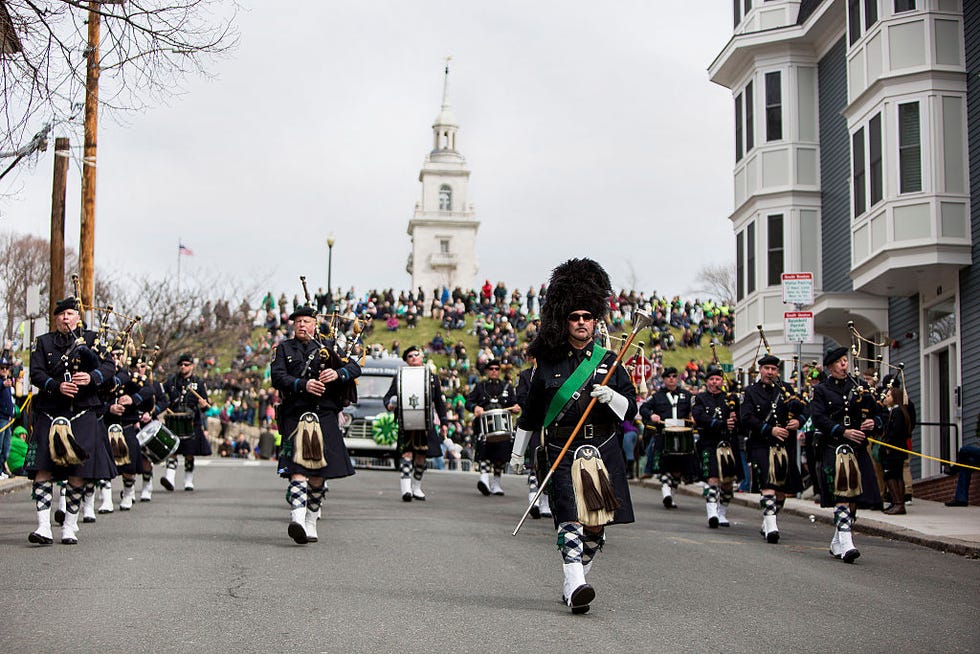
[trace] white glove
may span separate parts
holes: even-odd
[[[594,386],[590,394],[592,398],[596,398],[599,403],[608,404],[612,401],[615,392],[611,387],[600,385],[598,386]]]
[[[524,456],[515,452],[511,456],[510,463],[513,474],[523,474],[524,470]]]
[[[629,406],[629,402],[626,397],[620,394],[610,387],[601,385],[593,387],[590,395],[600,403],[606,404],[620,419],[624,419]]]

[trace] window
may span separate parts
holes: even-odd
[[[847,6],[848,16],[848,23],[849,45],[853,45],[862,35],[861,9],[863,4],[864,16],[863,26],[865,30],[869,30],[878,20],[878,9],[877,4],[878,0],[864,0],[863,3],[859,0],[848,0]]]
[[[746,232],[746,250],[747,254],[746,261],[746,294],[750,294],[756,290],[755,259],[755,224],[750,222]]]
[[[781,103],[781,72],[773,72],[765,74],[766,118],[766,141],[782,140]]]
[[[744,232],[738,232],[736,236],[736,300],[741,301],[744,296],[745,266],[744,241]]]
[[[447,255],[450,251],[450,243],[448,239],[440,239],[440,252]]]
[[[882,143],[881,116],[879,112],[870,120],[868,128],[869,156],[869,164],[868,169],[870,185],[870,201],[869,206],[873,206],[883,198]]]
[[[878,9],[877,4],[878,0],[865,0],[864,4],[865,18],[864,24],[866,30],[870,29],[872,25],[878,21]]]
[[[853,45],[861,36],[860,4],[860,0],[848,0],[848,19],[849,45]]]
[[[894,0],[894,13],[899,13],[903,12],[912,11],[916,9],[916,5],[915,0]]]
[[[751,9],[752,7],[752,1],[750,0],[744,0],[744,8],[743,15],[747,15]]]
[[[768,286],[780,285],[782,283],[781,276],[784,270],[784,255],[783,214],[768,216],[768,259],[767,264]]]
[[[859,128],[852,137],[852,166],[853,214],[855,218],[864,213],[866,209],[866,194],[865,190],[866,178],[864,144],[864,128]]]
[[[899,121],[899,157],[900,193],[917,192],[922,190],[922,183],[919,112],[919,102],[898,105]]]
[[[743,135],[742,126],[742,94],[738,94],[735,98],[735,157],[736,163],[741,160],[743,153],[743,143],[742,139]]]
[[[451,187],[447,185],[440,186],[439,195],[439,211],[452,211],[452,192]]]
[[[745,98],[745,152],[748,153],[754,146],[754,126],[753,128],[754,114],[753,83],[751,80],[747,85],[744,92]]]
[[[734,26],[736,27],[740,24],[741,20],[741,0],[733,0],[734,16]]]

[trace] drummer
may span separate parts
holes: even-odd
[[[399,424],[398,449],[401,455],[400,466],[401,475],[400,490],[403,501],[426,501],[426,496],[421,487],[422,478],[426,467],[426,457],[442,457],[442,443],[448,433],[448,426],[445,402],[438,379],[435,375],[429,375],[431,406],[425,410],[434,411],[438,419],[439,437],[434,429],[406,431]],[[421,351],[417,346],[411,345],[404,350],[402,357],[409,367],[420,367],[426,365]],[[395,377],[383,401],[389,411],[395,411],[401,399],[398,395],[398,377]]]
[[[507,380],[501,380],[501,362],[492,358],[484,367],[488,378],[476,383],[466,399],[465,408],[473,413],[473,432],[478,439],[477,443],[476,458],[480,473],[477,489],[485,496],[494,495],[504,496],[504,492],[500,483],[503,471],[510,458],[512,447],[512,420],[507,416],[501,421],[507,434],[501,438],[493,421],[481,419],[490,411],[507,411],[515,415],[521,413],[514,387]],[[493,477],[491,482],[490,474],[492,470]]]
[[[190,422],[184,434],[184,427],[170,429],[181,439],[176,453],[167,460],[165,476],[160,479],[161,485],[168,491],[174,491],[178,455],[184,455],[184,491],[194,491],[194,456],[210,456],[212,452],[205,426],[202,410],[209,406],[206,385],[202,379],[193,374],[194,368],[194,360],[191,354],[181,354],[178,360],[178,372],[167,379],[164,385],[172,413],[166,414],[165,419],[169,427],[179,419]]]
[[[646,425],[654,431],[652,446],[648,448],[648,461],[645,467],[653,473],[659,473],[664,508],[677,508],[672,491],[676,489],[683,478],[692,479],[698,475],[697,461],[693,451],[693,431],[690,426],[692,421],[692,395],[678,387],[678,373],[676,368],[671,366],[664,369],[662,376],[664,385],[639,407],[639,412]],[[670,447],[665,449],[665,427],[688,430],[689,438],[681,438],[679,442],[681,451],[677,451],[677,443],[672,443]],[[690,450],[684,444],[689,440]]]
[[[138,432],[168,406],[168,401],[158,382],[150,382],[147,376],[148,366],[140,355],[128,357],[129,379],[122,388],[120,393],[109,407],[110,417],[107,422],[120,424],[123,428],[130,462],[117,467],[123,478],[123,490],[119,507],[123,511],[131,510],[135,497],[135,480],[137,472],[142,474],[144,480],[141,501],[150,501],[151,494],[152,462],[141,455]]]

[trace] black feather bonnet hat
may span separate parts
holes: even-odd
[[[608,307],[608,301],[612,291],[609,276],[599,263],[587,258],[567,260],[553,270],[546,292],[540,316],[540,327],[535,338],[529,346],[528,353],[538,358],[554,361],[564,356],[568,340],[566,322],[568,314],[577,310],[589,311],[598,320],[605,317]]]

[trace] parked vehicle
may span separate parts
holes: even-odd
[[[371,466],[394,467],[397,456],[397,444],[380,444],[375,440],[374,423],[377,418],[387,412],[383,399],[397,373],[398,369],[406,364],[399,358],[367,358],[362,366],[362,373],[357,382],[357,402],[344,409],[343,425],[344,443],[355,464],[361,466]]]

